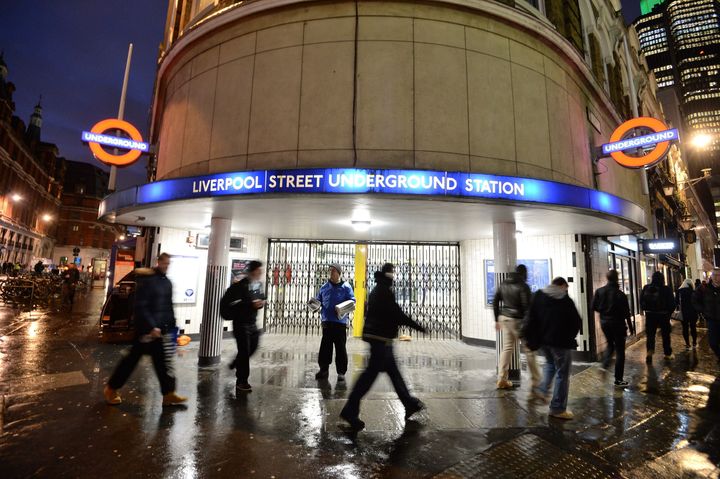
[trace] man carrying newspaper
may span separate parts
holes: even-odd
[[[332,361],[333,345],[335,349],[335,364],[339,382],[345,381],[345,374],[347,370],[348,359],[346,349],[347,328],[349,313],[354,310],[355,300],[353,289],[348,283],[341,280],[342,268],[337,263],[329,266],[329,280],[323,285],[315,298],[310,301],[311,309],[320,310],[322,318],[322,337],[318,360],[320,370],[315,376],[317,380],[327,379],[329,375],[329,367]]]

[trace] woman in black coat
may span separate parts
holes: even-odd
[[[692,303],[693,287],[691,279],[685,279],[676,292],[676,303],[680,310],[682,317],[682,326],[683,336],[688,350],[695,349],[697,345],[697,326],[698,314]],[[690,343],[690,336],[692,336],[692,347]]]

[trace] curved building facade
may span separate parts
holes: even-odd
[[[154,182],[106,198],[100,216],[123,223],[158,227],[153,253],[161,249],[192,259],[207,271],[197,280],[195,303],[178,306],[186,332],[223,331],[212,303],[244,260],[254,257],[268,261],[267,287],[270,300],[264,319],[266,330],[309,332],[319,323],[303,305],[324,278],[329,262],[341,262],[360,299],[371,286],[372,269],[386,260],[399,263],[398,296],[415,316],[434,325],[432,337],[460,337],[471,342],[492,343],[497,339],[488,299],[495,284],[520,261],[535,264],[533,286],[542,287],[555,275],[570,278],[570,291],[586,321],[580,340],[582,351],[593,351],[596,341],[592,318],[587,311],[587,297],[606,270],[609,257],[622,249],[628,260],[628,288],[640,288],[640,256],[633,238],[647,230],[647,200],[639,171],[624,169],[608,159],[594,161],[594,153],[646,92],[627,88],[629,60],[618,47],[618,20],[604,2],[547,0],[539,7],[515,1],[337,2],[267,0],[245,3],[201,1],[172,2],[157,78],[151,137],[157,152]],[[203,336],[201,353],[212,357],[215,339]],[[594,237],[626,238],[599,248]],[[361,331],[362,310],[355,313],[355,333]],[[200,243],[209,234],[208,250]]]

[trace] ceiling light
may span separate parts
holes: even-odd
[[[371,226],[371,221],[367,220],[352,220],[351,223],[354,229],[359,232],[364,232],[369,230]]]

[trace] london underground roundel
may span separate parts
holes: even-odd
[[[628,168],[642,168],[651,166],[664,158],[670,150],[671,142],[679,139],[678,129],[669,129],[667,125],[658,119],[646,117],[638,117],[630,120],[620,125],[613,133],[610,139],[610,143],[602,145],[602,154],[611,156],[617,163]],[[634,154],[630,152],[634,150]]]
[[[115,119],[105,119],[95,124],[90,131],[82,131],[82,140],[88,143],[91,150],[95,157],[100,161],[108,165],[121,167],[130,165],[138,160],[141,154],[149,151],[149,144],[143,141],[142,137],[138,129],[128,122],[123,120]],[[125,153],[119,154],[114,154],[104,150],[104,146],[125,150]],[[109,135],[105,133],[112,130],[124,133],[128,137]]]

